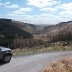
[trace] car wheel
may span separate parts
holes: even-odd
[[[8,63],[9,63],[11,59],[11,55],[5,55],[3,58],[3,62]]]

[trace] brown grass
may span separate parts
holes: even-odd
[[[49,64],[47,68],[46,68],[42,71],[40,72],[72,72],[72,58],[68,58],[70,59],[64,59],[58,62],[53,63]]]

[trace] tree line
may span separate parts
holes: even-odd
[[[58,30],[54,32],[50,32],[47,34],[48,42],[52,42],[61,41],[72,41],[72,24],[70,24],[61,29],[58,29]]]

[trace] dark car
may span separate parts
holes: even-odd
[[[11,49],[3,47],[0,47],[0,61],[7,63],[10,62],[12,55]]]

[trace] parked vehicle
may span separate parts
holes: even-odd
[[[0,61],[7,63],[9,63],[11,59],[12,55],[11,49],[10,48],[0,47]]]

